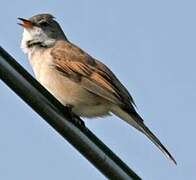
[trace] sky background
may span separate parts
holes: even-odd
[[[182,180],[187,179],[192,180],[196,179],[196,129],[196,110],[195,106],[196,98],[196,33],[195,12],[196,1],[167,0],[163,1],[141,1],[125,0],[117,1],[109,0],[51,1],[2,0],[0,10],[0,45],[4,48],[24,67],[32,74],[31,68],[26,57],[20,49],[20,43],[23,29],[17,25],[17,17],[28,18],[36,14],[45,12],[53,14],[61,25],[70,41],[76,44],[109,66],[131,93],[138,107],[138,111],[142,116],[149,127],[176,158],[178,165],[176,166],[165,158],[155,146],[144,136],[114,116],[102,119],[86,120],[86,125],[90,129],[141,177],[145,180],[165,179],[170,180]],[[98,180],[107,179],[53,129],[0,80],[0,180],[52,180],[57,179],[84,180],[89,179]]]

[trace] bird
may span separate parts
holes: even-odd
[[[143,119],[137,112],[135,103],[129,92],[110,69],[100,61],[96,59],[76,45],[69,41],[56,19],[53,15],[46,13],[35,15],[27,19],[21,18],[17,18],[21,21],[18,24],[22,26],[24,30],[22,36],[21,47],[25,54],[27,55],[31,65],[36,79],[62,104],[66,107],[69,107],[73,113],[80,117],[92,118],[99,117],[104,117],[111,114],[115,115],[147,136],[159,149],[165,156],[176,164],[177,164],[175,159],[160,141],[145,124]]]

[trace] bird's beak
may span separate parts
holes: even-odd
[[[27,29],[31,29],[33,26],[32,22],[26,19],[22,18],[17,18],[22,21],[22,23],[18,23],[18,24]]]

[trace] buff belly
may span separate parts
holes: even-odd
[[[68,105],[73,107],[72,109],[74,113],[75,113],[79,116],[88,117],[93,117],[109,115],[110,107],[108,102],[102,98],[90,92],[75,82],[72,81],[66,77],[62,75],[56,70],[50,67],[43,66],[45,67],[40,69],[42,70],[38,72],[34,70],[37,80],[53,95],[64,105]]]

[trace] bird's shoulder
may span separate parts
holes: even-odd
[[[77,62],[84,63],[88,64],[92,66],[95,65],[95,60],[88,54],[83,50],[77,46],[71,43],[72,42],[64,41],[58,41],[54,46],[51,51],[51,54],[55,60],[61,61],[65,61],[69,62],[73,61]]]

